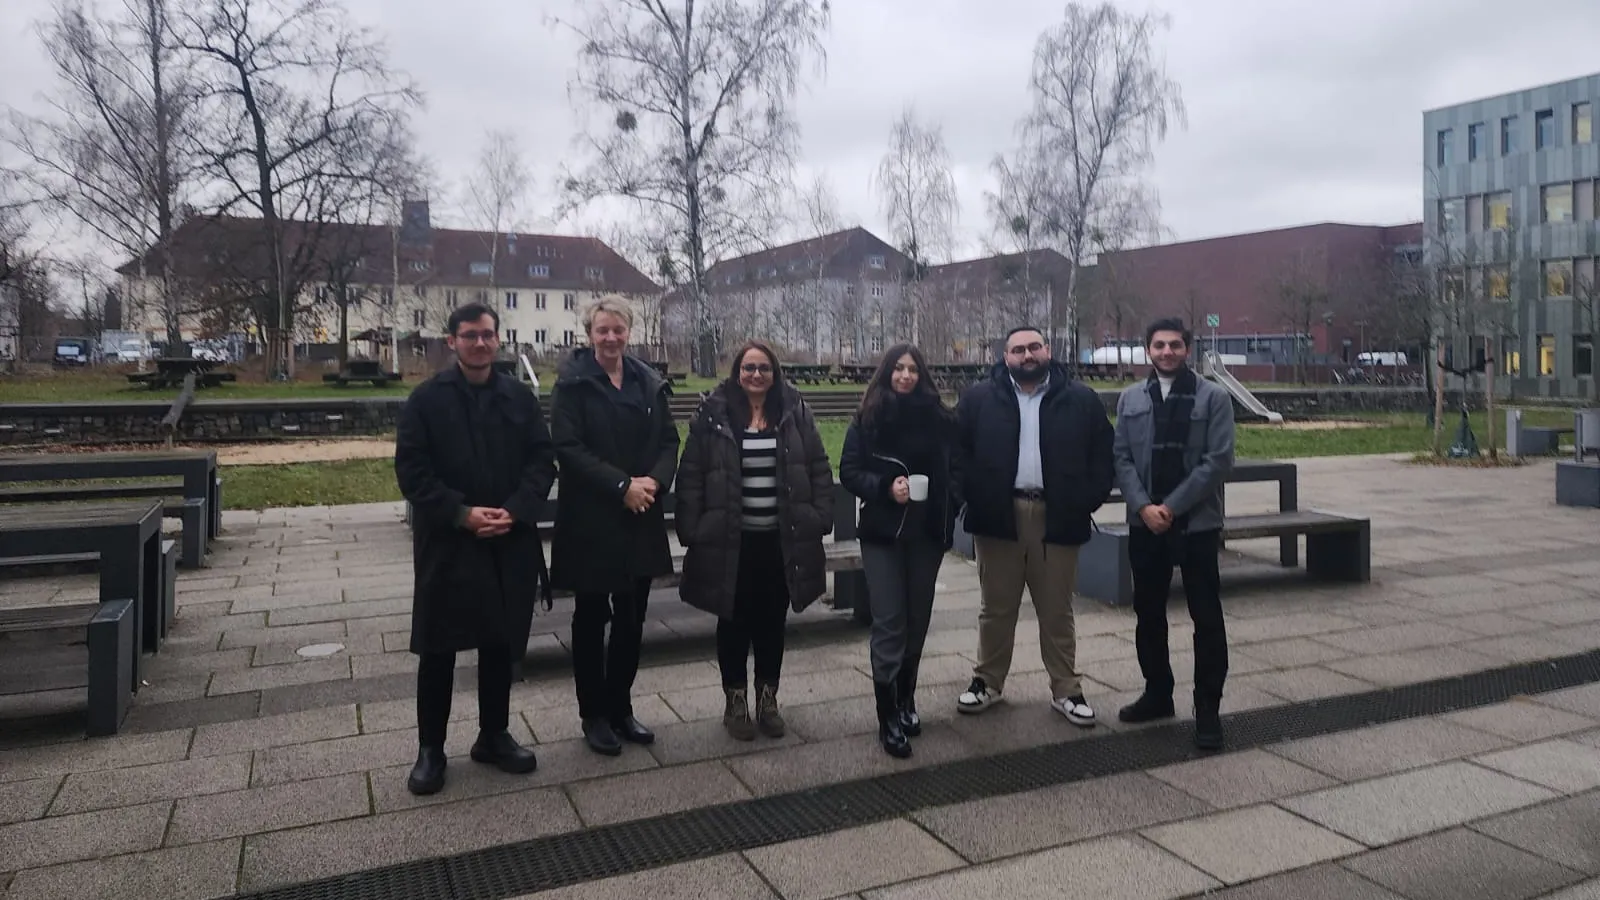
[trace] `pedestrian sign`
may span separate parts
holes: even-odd
[[[1206,320],[1207,327],[1212,328],[1216,328],[1220,326],[1220,315],[1213,313],[1207,315]]]

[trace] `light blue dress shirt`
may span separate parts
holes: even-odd
[[[1014,488],[1021,490],[1041,490],[1044,486],[1040,424],[1042,403],[1049,386],[1048,376],[1036,386],[1032,393],[1024,392],[1013,378],[1013,387],[1016,392],[1020,411],[1020,427],[1018,447],[1018,464]]]

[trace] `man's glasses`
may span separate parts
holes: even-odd
[[[469,331],[459,333],[455,336],[459,342],[468,343],[483,343],[485,344],[494,343],[498,338],[497,332],[493,331]]]
[[[1150,345],[1150,349],[1157,350],[1170,349],[1176,351],[1184,350],[1186,343],[1182,339],[1174,341],[1152,341]]]
[[[745,364],[741,366],[741,371],[746,374],[752,374],[770,375],[773,371],[773,366],[765,364]]]
[[[1037,354],[1044,349],[1044,345],[1039,342],[1035,342],[1027,344],[1009,347],[1007,351],[1010,355],[1019,356],[1029,353]]]

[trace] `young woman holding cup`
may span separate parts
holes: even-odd
[[[876,691],[880,742],[888,754],[902,759],[912,754],[909,738],[921,733],[914,697],[917,671],[929,625],[938,571],[953,539],[954,523],[960,504],[955,418],[934,386],[921,352],[909,343],[889,349],[866,390],[858,412],[848,430],[840,460],[840,480],[861,502],[858,530],[872,616],[870,652]]]

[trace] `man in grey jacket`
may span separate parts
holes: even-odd
[[[1232,401],[1225,389],[1197,377],[1187,363],[1193,337],[1181,320],[1169,318],[1153,322],[1146,330],[1146,351],[1154,370],[1145,383],[1130,386],[1119,398],[1113,449],[1117,484],[1125,500],[1130,528],[1129,553],[1134,585],[1137,655],[1146,684],[1143,696],[1119,712],[1119,720],[1134,723],[1174,717],[1174,676],[1170,665],[1166,608],[1174,566],[1181,570],[1187,603],[1194,624],[1196,744],[1202,749],[1221,749],[1223,738],[1219,710],[1228,659],[1218,565],[1219,543],[1223,521],[1221,487],[1233,464],[1235,435]]]

